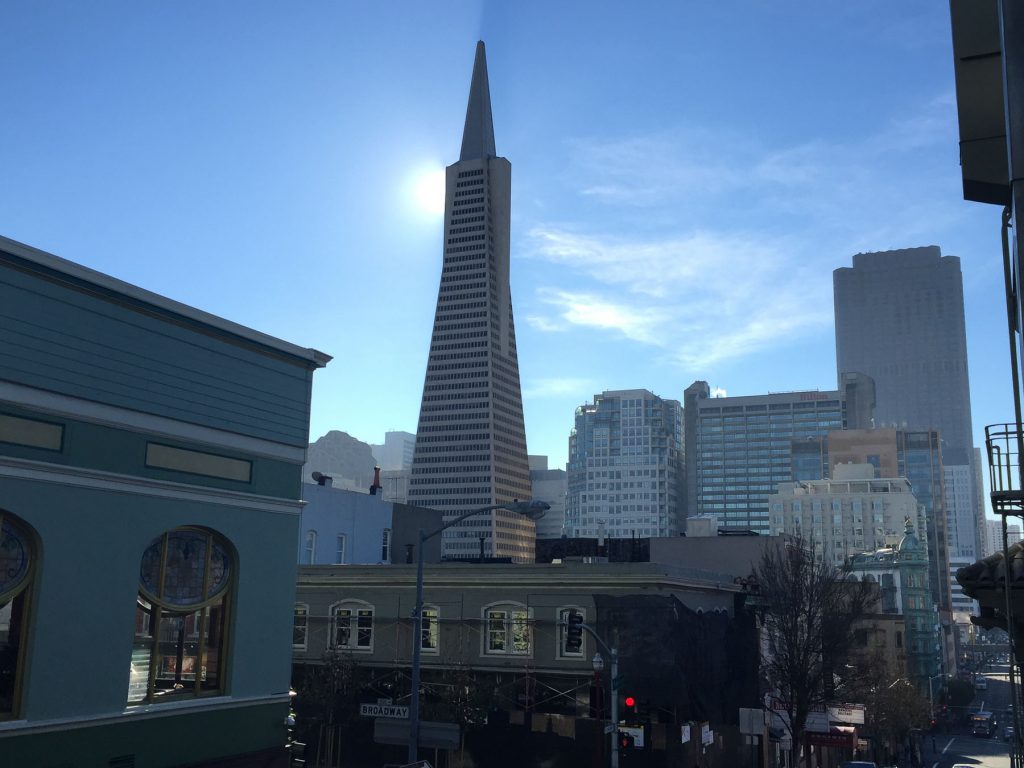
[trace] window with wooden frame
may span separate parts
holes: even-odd
[[[193,527],[183,527],[166,532],[153,540],[143,553],[140,570],[140,583],[136,609],[135,638],[131,660],[128,704],[138,704],[222,693],[224,688],[230,594],[235,568],[232,549],[226,540],[209,530]]]
[[[303,603],[296,603],[294,608],[293,629],[293,649],[305,650],[307,646],[308,626],[308,616],[309,610],[307,605]]]
[[[532,619],[530,610],[520,604],[495,605],[486,609],[484,617],[485,629],[484,648],[485,654],[498,654],[529,655],[532,650]]]
[[[24,672],[31,591],[37,555],[34,535],[26,524],[18,518],[0,509],[0,720],[19,716],[20,696]]]
[[[331,630],[330,645],[335,648],[346,650],[373,651],[374,617],[374,606],[360,601],[350,601],[333,605],[330,610],[331,622]]]
[[[440,635],[439,618],[440,616],[439,607],[430,605],[432,606],[424,606],[422,614],[421,649],[425,653],[439,653],[439,648]]]

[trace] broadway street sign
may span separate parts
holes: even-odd
[[[402,719],[408,719],[409,715],[409,706],[387,705],[364,703],[360,705],[360,715],[370,717],[378,717]]]

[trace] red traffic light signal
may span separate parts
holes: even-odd
[[[632,696],[626,696],[624,702],[626,707],[634,707],[636,704],[636,699]]]

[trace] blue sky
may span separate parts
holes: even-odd
[[[948,7],[936,2],[564,2],[79,3],[9,0],[1,5],[0,233],[208,311],[336,357],[315,379],[311,437],[337,428],[374,443],[390,428],[415,431],[442,255],[441,218],[429,193],[443,166],[457,159],[476,39],[486,41],[497,147],[513,166],[512,280],[529,450],[564,462],[574,408],[604,389],[643,387],[675,399],[697,378],[733,394],[835,387],[831,273],[857,252],[934,244],[963,260],[975,438],[982,446],[984,425],[1011,419],[999,242],[999,210],[962,200]]]

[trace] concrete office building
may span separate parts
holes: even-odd
[[[568,491],[565,519],[566,535],[572,537],[601,537],[620,538],[674,536],[681,532],[682,466],[682,411],[679,401],[663,399],[645,389],[605,391],[576,410],[575,425],[569,438]]]
[[[529,455],[530,476],[534,494],[538,498],[548,503],[552,506],[536,524],[536,534],[538,539],[561,538],[565,533],[564,524],[568,483],[566,470],[562,469],[549,469],[547,456]]]
[[[838,465],[853,463],[874,465],[878,477],[909,479],[915,497],[925,510],[926,526],[922,531],[921,541],[927,545],[931,590],[940,611],[949,611],[951,607],[947,521],[942,453],[938,431],[906,431],[886,428],[870,430],[849,430],[832,432],[827,437],[830,472]]]
[[[788,534],[813,543],[829,562],[839,566],[855,555],[896,545],[904,535],[908,519],[919,530],[926,530],[926,520],[924,508],[913,494],[910,482],[904,478],[876,478],[873,467],[868,464],[843,464],[835,467],[833,479],[780,483],[776,492],[769,498],[772,532],[778,535]]]
[[[828,432],[848,426],[870,426],[871,382],[866,377],[853,375],[845,378],[841,391],[805,391],[734,397],[711,398],[708,382],[697,381],[684,391],[686,486],[686,516],[714,514],[722,528],[747,529],[764,534],[770,531],[768,499],[780,483],[798,480],[815,480],[827,477],[828,460],[823,439]],[[848,414],[848,403],[855,405]]]
[[[876,386],[875,425],[911,430],[938,429],[943,440],[943,457],[949,465],[969,465],[974,458],[962,281],[959,257],[942,255],[938,246],[854,254],[852,266],[834,270],[834,294],[837,358],[837,369],[840,373],[854,371],[871,376]]]
[[[446,169],[443,264],[407,499],[414,505],[439,509],[452,517],[474,509],[533,497],[530,482],[509,277],[511,166],[507,159],[496,156],[484,44],[477,45],[460,159]],[[470,519],[444,533],[445,556],[456,559],[478,557],[478,532],[484,533],[486,554],[528,563],[534,558],[535,523],[515,513],[498,510]]]
[[[414,454],[416,436],[412,433],[401,431],[387,431],[385,435],[384,444],[370,444],[373,455],[381,469],[387,471],[407,470],[411,468]]]
[[[984,507],[978,501],[973,441],[962,279],[959,257],[942,255],[938,245],[853,255],[853,266],[834,270],[835,323],[838,373],[857,371],[873,377],[876,386],[875,427],[892,427],[908,431],[939,430],[946,478],[956,483],[948,524],[951,556],[960,561],[980,557],[977,548]]]
[[[29,247],[0,237],[0,720],[0,764],[6,766],[286,767],[286,718],[289,712],[290,609],[294,602],[301,477],[307,447],[312,376],[330,358],[314,350],[298,347]]]
[[[982,556],[978,546],[980,523],[977,519],[977,498],[974,467],[967,465],[944,465],[944,480],[949,546],[949,578],[951,586],[951,603],[955,621],[962,624],[969,622],[969,616],[976,613],[976,602],[965,594],[954,576],[961,567],[967,567]]]

